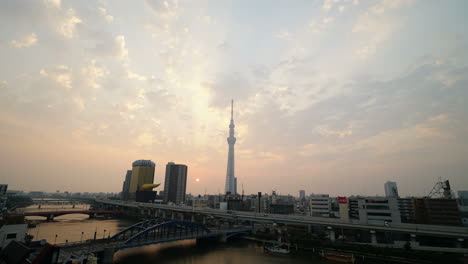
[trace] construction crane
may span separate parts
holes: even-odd
[[[439,182],[436,183],[432,189],[427,197],[430,198],[439,198],[450,199],[452,198],[452,194],[450,185],[449,180],[447,180],[443,181],[439,179]]]

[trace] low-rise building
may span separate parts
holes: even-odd
[[[442,199],[420,198],[413,198],[413,204],[415,215],[415,223],[419,224],[440,225],[461,226],[462,224],[457,202],[455,199]]]
[[[397,200],[400,213],[401,221],[403,223],[415,223],[415,219],[413,203],[413,199],[411,198],[398,198]]]
[[[358,197],[349,197],[349,202],[350,218],[358,221],[363,224],[367,224],[388,225],[392,223],[401,223],[401,219],[397,201],[396,197],[382,197],[378,196],[366,197],[356,196]]]
[[[310,211],[312,216],[323,217],[328,217],[330,216],[331,206],[331,200],[328,194],[316,194],[310,196],[310,202],[309,200],[310,207]]]

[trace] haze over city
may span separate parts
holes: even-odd
[[[234,117],[236,128],[236,172],[238,192],[253,193],[259,191],[297,194],[298,190],[335,195],[382,195],[384,181],[397,181],[400,195],[426,195],[439,178],[449,179],[455,191],[468,189],[468,88],[466,14],[468,1],[426,1],[418,0],[368,1],[348,0],[312,1],[4,1],[0,10],[0,118],[0,150],[1,182],[9,183],[9,189],[84,192],[119,192],[126,172],[134,160],[149,159],[156,163],[155,183],[164,182],[164,166],[170,161],[188,165],[187,194],[224,193],[231,100],[235,100]]]

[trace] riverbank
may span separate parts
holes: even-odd
[[[379,247],[375,247],[368,245],[357,245],[349,243],[337,242],[339,243],[332,243],[329,241],[311,240],[313,239],[292,240],[286,243],[282,243],[272,239],[267,239],[267,237],[261,235],[259,236],[243,236],[244,240],[254,241],[263,245],[274,245],[283,244],[290,247],[291,250],[301,251],[301,250],[310,252],[318,256],[322,256],[328,253],[337,253],[351,255],[355,258],[355,263],[360,263],[364,264],[368,263],[377,264],[383,263],[388,264],[432,264],[449,263],[453,264],[460,263],[466,263],[466,257],[460,254],[420,251],[416,250],[406,250],[391,248]]]

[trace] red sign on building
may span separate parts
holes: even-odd
[[[348,202],[347,203],[347,198],[345,197],[338,197],[338,203],[341,204],[347,204]]]

